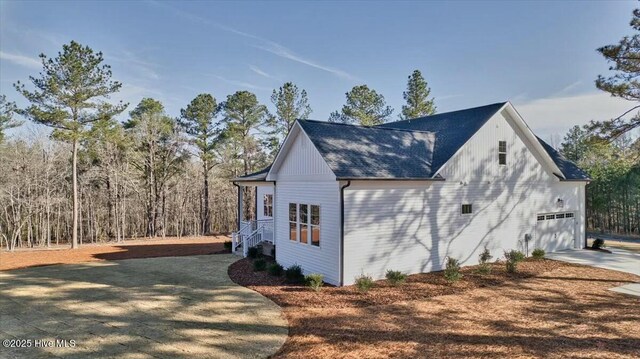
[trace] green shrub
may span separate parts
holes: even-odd
[[[288,282],[293,283],[299,283],[303,282],[304,278],[303,272],[302,269],[299,265],[295,264],[287,268],[285,272],[285,276]]]
[[[253,267],[254,271],[262,271],[266,270],[267,264],[265,260],[263,259],[256,259],[253,263]]]
[[[281,265],[276,262],[272,263],[267,267],[267,269],[268,273],[274,276],[281,276],[284,270],[284,269]]]
[[[507,272],[511,273],[515,273],[517,270],[518,263],[524,260],[525,256],[521,251],[515,250],[511,250],[509,251],[505,251],[504,253],[506,261],[506,268]]]
[[[356,277],[355,280],[355,284],[358,289],[362,292],[366,292],[370,290],[374,285],[374,282],[371,276],[370,276],[362,274],[361,275]]]
[[[491,271],[491,263],[489,262],[493,257],[490,253],[490,251],[485,247],[483,252],[479,254],[479,265],[477,271],[478,273],[483,274],[489,274]]]
[[[404,283],[406,281],[407,275],[399,271],[387,270],[386,274],[386,278],[392,286],[397,286]]]
[[[540,248],[535,248],[532,253],[532,257],[535,259],[544,259],[545,255],[545,251],[544,250]]]
[[[261,258],[263,254],[262,246],[260,245],[259,245],[252,247],[248,248],[247,255],[248,257],[253,259],[257,258]]]
[[[460,265],[458,260],[452,257],[448,257],[445,270],[444,271],[444,276],[448,282],[453,283],[459,281],[463,276],[460,272]]]
[[[230,251],[232,250],[232,242],[230,241],[225,241],[224,244],[224,249]]]
[[[590,246],[594,249],[600,249],[604,247],[605,247],[605,242],[604,240],[600,238],[596,238],[592,243],[592,246]]]
[[[323,280],[324,276],[321,274],[314,273],[309,275],[305,276],[305,281],[307,285],[308,286],[313,290],[317,292],[320,291],[324,283]]]

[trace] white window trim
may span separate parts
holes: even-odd
[[[289,226],[288,242],[319,249],[322,248],[323,244],[322,238],[320,236],[320,245],[316,246],[311,243],[312,239],[312,227],[319,227],[321,234],[322,232],[322,214],[321,205],[317,204],[303,203],[295,203],[291,202],[289,204],[296,204],[296,241],[290,239],[290,228]],[[311,206],[316,206],[319,208],[320,224],[316,225],[311,225]],[[307,223],[302,223],[300,220],[301,211],[300,210],[301,205],[307,205],[307,209],[308,213],[307,217],[308,221]],[[305,224],[308,226],[308,231],[307,243],[301,242],[301,224]],[[295,223],[288,219],[288,223]]]
[[[468,216],[473,214],[473,203],[462,203],[460,207],[460,212],[459,212],[461,216]],[[463,212],[463,208],[466,204],[467,205],[471,206],[471,212],[467,213],[465,213]]]
[[[504,166],[505,168],[507,165],[507,141],[503,140],[499,140],[498,143],[498,165],[502,167]],[[500,155],[503,154],[504,154],[505,158],[505,163],[503,164],[500,163]],[[503,151],[500,150],[500,143],[503,142],[505,143],[505,150]]]

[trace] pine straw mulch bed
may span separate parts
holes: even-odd
[[[407,283],[399,287],[390,286],[383,280],[367,293],[361,293],[354,286],[342,287],[325,286],[318,294],[301,285],[286,284],[284,278],[271,276],[266,272],[253,272],[252,260],[242,259],[229,266],[229,275],[233,281],[261,293],[283,307],[290,326],[289,339],[274,357],[367,358],[406,357],[466,358],[471,357],[579,357],[634,358],[640,356],[640,298],[619,294],[606,289],[638,281],[639,277],[630,274],[548,260],[527,260],[519,265],[519,273],[512,275],[505,272],[503,263],[494,264],[490,275],[477,275],[475,267],[463,267],[464,278],[452,286],[443,279],[441,271],[409,276]]]

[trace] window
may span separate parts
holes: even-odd
[[[311,240],[311,244],[315,246],[320,246],[320,207],[317,205],[311,205]]]
[[[542,221],[545,220],[545,216],[543,215],[538,215],[537,218],[538,221]]]
[[[299,212],[300,234],[300,243],[308,243],[309,226],[308,205],[306,204],[299,204]]]
[[[553,219],[556,217],[552,214],[548,214],[550,215],[546,215],[546,219],[548,220]]]
[[[572,218],[574,217],[574,213],[566,213],[565,216],[565,218]]]
[[[273,195],[271,194],[265,194],[263,200],[264,209],[263,207],[263,213],[265,217],[273,217]]]
[[[298,232],[297,227],[297,204],[293,203],[289,203],[289,212],[290,234],[290,240],[292,241],[296,241],[298,240],[297,235]]]
[[[461,209],[461,213],[464,214],[471,214],[472,212],[472,204],[462,204]]]
[[[558,213],[560,214],[556,214],[555,217],[556,219],[560,219],[565,218],[565,214],[563,213]]]
[[[506,155],[507,149],[506,141],[499,141],[498,149],[499,165],[506,165]]]

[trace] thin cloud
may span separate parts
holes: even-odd
[[[137,72],[150,79],[155,80],[160,79],[160,75],[154,70],[159,66],[156,64],[142,59],[132,52],[128,51],[123,51],[117,55],[112,54],[105,56],[107,60],[111,60],[129,65],[132,65],[136,68]]]
[[[0,51],[0,59],[8,61],[17,65],[25,67],[34,69],[38,69],[42,68],[41,62],[34,58],[22,55],[9,53]]]
[[[260,45],[252,45],[254,47],[280,57],[324,71],[328,72],[336,76],[353,81],[357,81],[358,79],[345,71],[332,67],[321,64],[314,60],[306,58],[296,53],[292,50],[274,41],[224,25],[212,21],[194,14],[186,12],[172,6],[153,0],[149,0],[148,3],[171,11],[172,13],[185,18],[191,21],[197,22],[217,27],[218,29],[260,42]]]
[[[270,91],[273,89],[266,87],[260,86],[246,82],[229,79],[226,78],[218,75],[208,75],[230,84],[231,84],[235,86],[242,87],[254,90]]]
[[[580,80],[566,86],[561,90],[560,90],[558,94],[565,94],[576,88],[581,85],[583,81],[580,81]]]
[[[268,73],[253,65],[249,65],[250,70],[257,74],[266,78],[272,79],[278,81],[282,81],[282,80]]]

